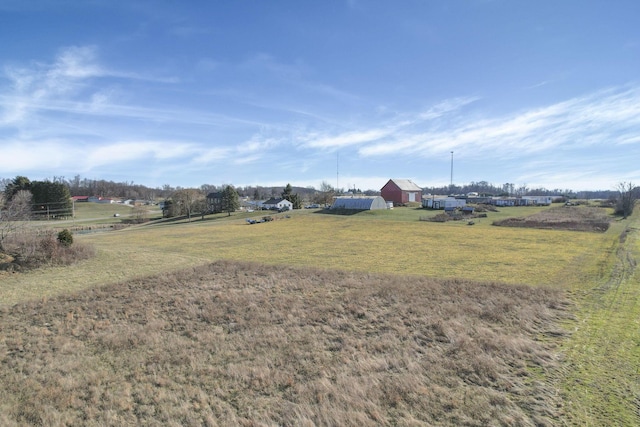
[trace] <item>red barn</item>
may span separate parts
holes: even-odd
[[[422,198],[422,189],[410,180],[406,179],[391,179],[381,188],[381,195],[385,201],[394,203],[394,205],[402,205],[411,202],[416,202],[420,203]]]

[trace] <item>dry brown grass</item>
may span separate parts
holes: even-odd
[[[542,211],[526,217],[511,218],[495,221],[493,225],[501,226],[567,230],[580,231],[603,232],[607,231],[611,222],[611,218],[605,209],[594,207],[562,206],[564,207],[557,207]]]
[[[95,254],[95,250],[90,244],[77,242],[69,244],[65,244],[59,241],[52,230],[43,230],[36,233],[21,233],[10,236],[4,243],[6,253],[0,253],[0,272],[7,271],[13,272],[25,270],[31,270],[43,267],[57,266],[66,266],[92,258]]]
[[[562,295],[554,290],[465,281],[377,275],[220,261],[209,265],[51,299],[0,307],[0,425],[189,425],[300,426],[323,425],[357,426],[390,425],[553,425],[558,402],[555,390],[531,374],[555,369],[557,362],[552,344],[557,338],[557,322],[568,315]]]

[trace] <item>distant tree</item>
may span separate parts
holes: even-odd
[[[12,181],[6,178],[0,178],[0,192],[4,193],[5,189],[10,183]]]
[[[202,185],[201,185],[200,189],[205,195],[210,193],[219,191],[219,188],[215,185],[208,184],[204,184]]]
[[[61,182],[41,181],[33,181],[31,184],[31,192],[33,195],[33,210],[34,214],[51,218],[68,217],[72,215],[73,205],[69,189],[66,184]]]
[[[18,190],[10,200],[6,200],[3,193],[0,198],[0,251],[5,251],[4,243],[9,236],[17,231],[21,230],[25,226],[25,222],[29,220],[31,216],[31,208],[32,194],[26,190]]]
[[[175,217],[179,215],[179,206],[171,199],[165,199],[163,203],[162,202],[162,207],[163,217],[166,218],[171,218]]]
[[[11,200],[14,195],[18,192],[22,190],[31,191],[31,182],[28,177],[21,176],[17,176],[12,180],[5,186],[4,195],[7,202]]]
[[[621,182],[617,184],[617,189],[619,194],[616,205],[616,214],[622,215],[625,219],[632,214],[635,206],[635,203],[638,198],[639,193],[639,189],[633,183],[629,182]]]
[[[142,223],[148,220],[149,214],[149,213],[146,207],[141,205],[138,205],[134,206],[132,214],[133,214],[134,221],[137,223]]]
[[[190,188],[188,189],[181,189],[176,191],[172,196],[173,202],[179,206],[179,215],[186,215],[190,222],[193,212],[200,213],[195,211],[194,207],[199,200],[204,199],[204,195],[201,191],[197,189]]]
[[[293,210],[294,209],[301,209],[302,207],[302,201],[300,197],[297,193],[293,193],[293,189],[291,185],[288,183],[285,187],[281,195],[282,198],[292,203]]]
[[[511,183],[505,183],[502,188],[503,194],[510,196],[514,195],[515,184]]]
[[[235,189],[231,185],[227,185],[222,192],[222,210],[230,216],[232,212],[235,212],[240,206],[238,194]]]
[[[523,196],[527,194],[529,190],[529,189],[526,184],[524,184],[517,188],[515,194],[518,196]]]
[[[209,206],[207,202],[206,198],[200,198],[193,204],[192,209],[194,213],[198,213],[201,217],[201,219],[205,219],[204,218],[207,213],[211,213],[209,210]]]
[[[322,181],[319,191],[314,196],[314,200],[316,204],[324,205],[331,204],[335,195],[336,195],[336,190],[330,184],[325,181]]]

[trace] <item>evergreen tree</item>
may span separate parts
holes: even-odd
[[[5,197],[5,201],[9,202],[13,197],[17,193],[22,190],[31,191],[31,187],[32,183],[27,177],[21,176],[16,176],[6,187],[4,191]]]
[[[234,187],[229,185],[224,188],[222,195],[222,210],[230,216],[232,212],[236,211],[240,206],[238,194]]]
[[[297,193],[293,193],[293,189],[291,185],[288,183],[284,189],[281,195],[283,199],[287,200],[292,203],[293,207],[293,209],[301,209],[302,207],[302,201],[300,197]]]
[[[163,217],[166,218],[171,218],[177,216],[178,214],[176,211],[177,204],[176,204],[170,199],[166,199],[163,204],[162,207]]]
[[[60,182],[40,181],[35,181],[31,183],[31,191],[33,195],[34,213],[38,215],[46,215],[47,218],[54,217],[64,217],[72,215],[73,203],[71,199],[70,191],[66,185]]]

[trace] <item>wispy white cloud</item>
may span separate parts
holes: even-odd
[[[108,106],[108,88],[102,87],[96,89],[88,84],[91,80],[103,77],[171,83],[178,79],[149,76],[137,73],[109,69],[100,64],[98,58],[98,49],[94,46],[74,46],[62,49],[52,63],[35,62],[28,66],[8,65],[4,67],[4,74],[11,84],[0,91],[0,126],[18,125],[40,110],[70,112],[78,114],[95,113],[100,110],[97,106]]]
[[[557,148],[570,149],[582,149],[594,145],[613,145],[634,143],[640,130],[640,88],[633,87],[620,90],[605,90],[545,107],[496,118],[484,118],[469,120],[462,115],[457,115],[452,122],[449,115],[447,128],[437,130],[428,129],[417,132],[409,133],[401,129],[386,140],[361,146],[358,152],[363,156],[378,156],[401,150],[408,155],[430,156],[437,153],[453,150],[480,155],[491,154],[493,158],[510,158],[529,153],[549,152]]]
[[[139,163],[152,164],[163,162],[182,160],[194,157],[207,156],[207,150],[189,143],[183,143],[175,141],[123,141],[101,145],[89,144],[83,146],[58,139],[39,139],[35,140],[0,141],[2,148],[2,156],[0,156],[0,170],[18,173],[22,170],[47,170],[74,165],[77,171],[85,171],[104,166],[110,166],[116,169],[123,166],[132,167]]]
[[[459,110],[459,109],[480,99],[479,97],[458,97],[455,98],[444,100],[426,110],[418,115],[419,119],[424,120],[431,120],[439,118],[448,113]]]
[[[95,147],[87,147],[87,152],[85,156],[85,162],[88,168],[105,165],[111,165],[124,162],[133,162],[141,160],[168,160],[187,157],[197,151],[193,145],[178,142],[162,141],[123,141]]]
[[[197,164],[204,165],[213,163],[229,158],[233,150],[229,147],[212,147],[210,148],[200,147],[195,156],[192,156],[192,163]]]
[[[317,137],[307,142],[306,146],[314,148],[337,148],[373,142],[387,136],[391,133],[391,129],[381,129],[375,128],[366,130],[353,132],[347,132],[332,136],[325,136]]]
[[[640,141],[640,86],[634,85],[606,89],[543,107],[496,116],[482,110],[489,99],[472,96],[444,99],[420,109],[400,111],[379,106],[381,101],[359,109],[339,103],[350,95],[307,77],[313,73],[302,63],[281,64],[271,55],[257,55],[243,64],[250,72],[267,71],[271,77],[296,90],[295,96],[274,99],[249,93],[238,102],[232,95],[222,97],[236,100],[233,113],[206,103],[220,94],[192,102],[183,98],[158,105],[141,96],[149,87],[136,80],[162,80],[136,73],[114,70],[101,63],[97,47],[85,46],[64,49],[51,63],[35,62],[25,66],[5,66],[3,84],[0,88],[0,169],[6,172],[59,168],[72,163],[79,172],[125,165],[147,164],[157,168],[191,168],[195,171],[222,170],[233,180],[233,174],[240,169],[262,170],[274,161],[293,178],[311,173],[337,149],[364,164],[372,164],[401,165],[445,156],[455,150],[457,159],[488,159],[494,162],[507,160],[511,182],[542,183],[560,180],[577,184],[596,174],[602,177],[613,178],[604,168],[616,169],[616,162],[627,161],[623,150],[636,149]],[[311,92],[323,95],[341,106],[334,111],[318,108],[304,96]],[[363,172],[353,171],[352,183],[365,188]],[[208,87],[207,92],[243,89],[233,85],[229,88]],[[577,160],[563,162],[555,158],[581,158],[582,164],[576,168]],[[600,159],[604,149],[609,149],[606,166]],[[624,179],[635,181],[632,171]],[[557,171],[548,177],[542,171]]]

